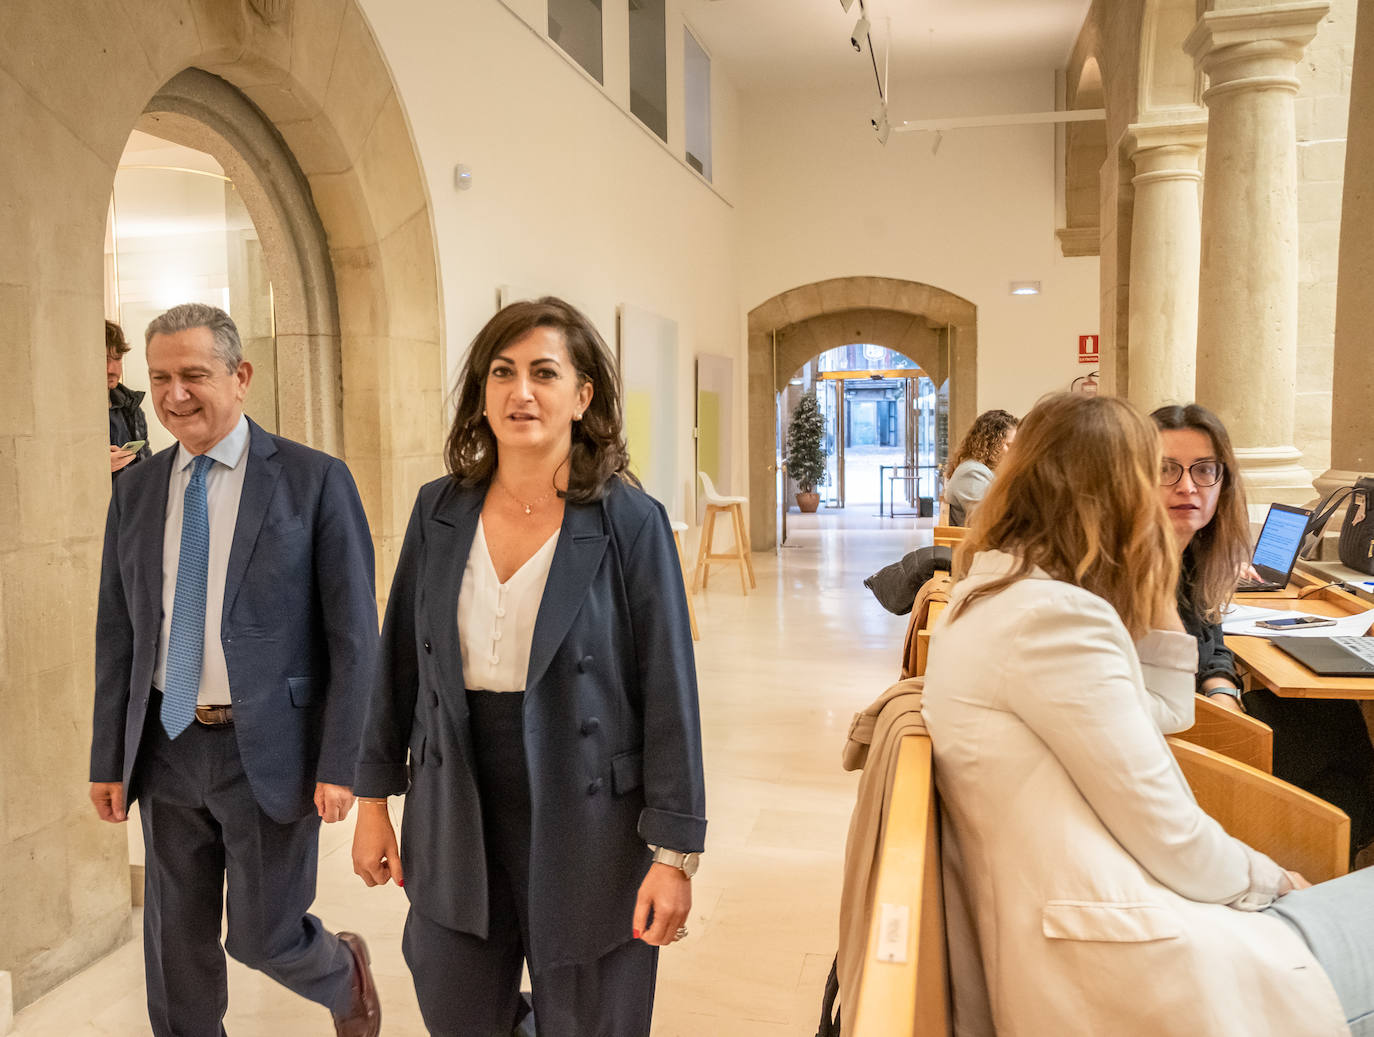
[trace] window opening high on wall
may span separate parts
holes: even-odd
[[[630,105],[632,113],[661,139],[667,141],[666,0],[629,0]]]
[[[602,0],[548,0],[548,37],[570,56],[600,83],[604,84],[602,28]]]
[[[712,180],[710,86],[710,58],[690,30],[684,28],[684,108],[686,155],[687,162],[708,180]]]

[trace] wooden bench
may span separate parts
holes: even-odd
[[[1204,747],[1171,736],[1168,742],[1201,808],[1220,823],[1228,833],[1271,857],[1284,868],[1296,871],[1315,884],[1348,872],[1350,825],[1349,817],[1336,807],[1272,775]]]
[[[938,812],[930,738],[909,733],[900,745],[878,865],[873,915],[870,919],[865,959],[857,1005],[844,1029],[847,1037],[944,1037],[950,1033],[950,1004],[947,953],[939,853]],[[896,945],[898,960],[878,960],[879,946]],[[906,910],[906,928],[902,932],[898,916]]]
[[[922,589],[912,610],[904,643],[902,659],[901,678],[924,675],[928,656],[930,635],[936,621],[947,605],[951,582],[949,578],[936,576]]]
[[[933,546],[957,547],[964,537],[967,531],[967,527],[938,525],[933,529]]]
[[[1269,726],[1254,718],[1222,707],[1203,695],[1197,695],[1195,703],[1195,724],[1189,729],[1174,736],[1246,764],[1268,774],[1272,774],[1273,744],[1273,731]]]
[[[951,1024],[948,953],[941,882],[938,806],[930,738],[923,735],[905,735],[900,745],[880,854],[857,1003],[844,1032],[853,1037],[949,1037]],[[1335,807],[1262,771],[1193,743],[1170,737],[1170,745],[1202,808],[1229,832],[1315,883],[1346,873],[1350,820]]]

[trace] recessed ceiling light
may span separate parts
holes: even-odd
[[[1010,293],[1014,295],[1028,296],[1033,295],[1039,295],[1041,292],[1041,282],[1037,281],[1014,281],[1010,283]]]

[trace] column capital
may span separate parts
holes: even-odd
[[[1299,0],[1292,2],[1205,12],[1184,42],[1184,49],[1203,72],[1209,75],[1212,85],[1203,98],[1238,88],[1277,88],[1296,92],[1298,88],[1294,65],[1301,58],[1304,48],[1315,37],[1319,24],[1329,11],[1329,0]]]
[[[1162,122],[1146,122],[1131,124],[1127,129],[1127,147],[1132,159],[1139,153],[1148,149],[1167,147],[1180,147],[1200,149],[1205,146],[1207,138],[1207,117],[1205,109],[1200,109],[1195,118]]]

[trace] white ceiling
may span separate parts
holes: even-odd
[[[881,71],[886,41],[886,17],[891,19],[892,46],[891,77],[968,75],[1062,68],[1090,7],[1090,0],[864,0],[872,26],[872,37]],[[855,54],[848,39],[860,13],[857,0],[846,14],[839,0],[683,0],[683,15],[737,89],[786,88],[827,83],[874,81],[869,53]]]

